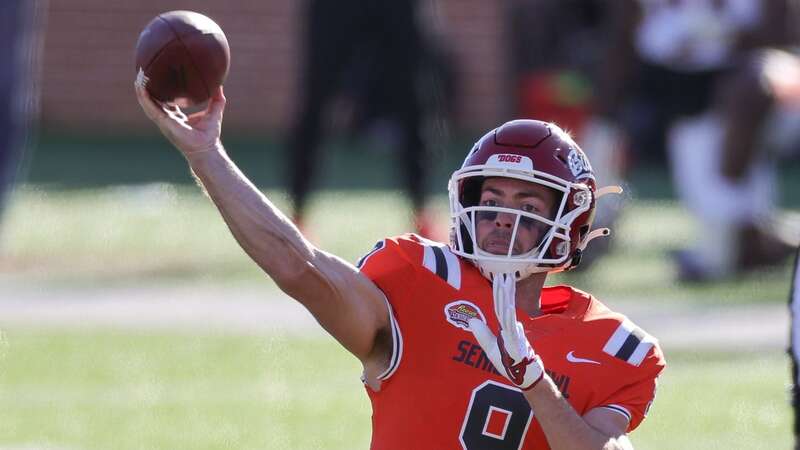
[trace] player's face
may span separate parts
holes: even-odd
[[[516,179],[497,177],[485,179],[481,190],[480,205],[516,209],[551,219],[556,197],[555,191],[544,186]],[[511,243],[512,234],[518,214],[503,212],[478,212],[476,216],[476,241],[482,250],[495,254],[507,254]],[[544,223],[522,215],[513,244],[512,254],[520,254],[528,252],[537,246],[549,226]]]

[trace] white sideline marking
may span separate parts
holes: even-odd
[[[20,325],[87,328],[93,327],[177,331],[216,331],[234,334],[261,334],[279,331],[304,334],[315,333],[321,335],[325,333],[312,316],[299,304],[273,288],[252,285],[243,287],[140,287],[62,288],[0,287],[0,326]],[[789,313],[785,303],[738,306],[697,307],[683,304],[670,304],[669,300],[654,299],[647,302],[622,300],[605,302],[613,309],[625,313],[633,322],[658,339],[665,351],[672,349],[768,349],[783,350],[788,346]]]

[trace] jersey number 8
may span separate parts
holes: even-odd
[[[534,413],[520,390],[491,381],[486,381],[473,390],[462,427],[460,438],[461,446],[466,450],[520,450]]]

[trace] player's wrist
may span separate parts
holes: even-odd
[[[524,391],[528,391],[532,389],[541,382],[546,374],[542,361],[538,356],[534,356],[533,360],[526,365],[526,372],[524,380],[522,384],[517,386]]]
[[[528,379],[526,381],[522,386],[519,386],[520,389],[527,392],[532,390],[541,383],[545,376],[547,376],[543,365],[537,355],[536,361],[529,364],[528,369],[530,370]]]
[[[524,390],[530,389],[534,385],[540,381],[544,373],[544,367],[541,358],[535,353],[533,349],[524,337],[510,335],[507,331],[501,330],[498,337],[497,342],[500,358],[499,358],[506,373],[506,377],[516,386]],[[517,346],[510,343],[516,340],[524,342],[525,349],[518,348],[514,351]],[[513,352],[517,355],[524,354],[524,357],[517,356],[515,357],[509,353]]]
[[[212,143],[206,146],[190,149],[180,150],[184,157],[188,160],[190,164],[199,163],[204,160],[217,158],[221,156],[225,155],[225,150],[220,140],[219,139]]]

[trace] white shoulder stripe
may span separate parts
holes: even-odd
[[[628,337],[634,329],[634,325],[626,318],[618,327],[606,344],[603,351],[611,355],[616,355],[625,342]]]
[[[447,282],[457,290],[459,290],[461,286],[461,278],[460,263],[456,255],[451,252],[449,248],[445,247],[444,246],[443,251],[447,262],[448,268],[448,277]]]
[[[436,260],[434,255],[433,250],[430,245],[424,245],[423,266],[432,272],[436,274]]]
[[[604,352],[619,359],[621,359],[634,366],[638,366],[643,362],[645,357],[654,346],[656,341],[653,337],[643,331],[626,318],[617,328],[607,342],[603,349]]]
[[[457,257],[450,251],[449,247],[443,244],[423,238],[419,238],[424,247],[423,262],[423,266],[433,273],[440,277],[455,289],[460,289],[461,285],[461,276],[460,263]]]
[[[628,359],[629,363],[635,366],[639,366],[643,361],[646,356],[650,351],[653,347],[654,343],[650,342],[646,339],[641,341],[634,351]]]

